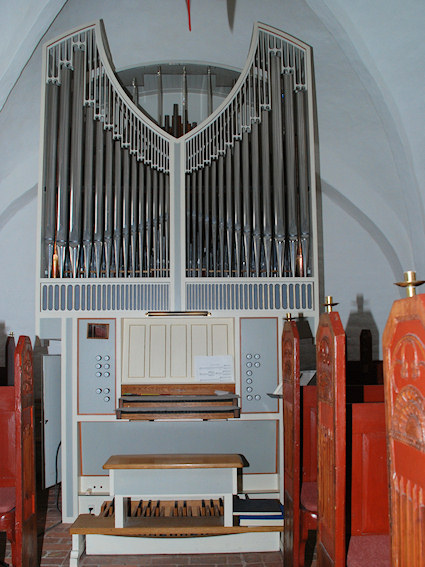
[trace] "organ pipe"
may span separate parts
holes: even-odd
[[[225,103],[212,114],[213,90],[210,68],[207,75],[207,100],[211,119],[187,133],[178,141],[148,119],[122,88],[116,79],[98,28],[90,26],[79,34],[67,36],[48,47],[46,71],[43,222],[43,276],[54,277],[53,260],[57,249],[59,277],[63,278],[170,277],[170,223],[184,223],[186,278],[258,277],[305,277],[311,274],[311,186],[309,113],[304,50],[295,43],[291,43],[277,33],[259,28],[257,40],[251,46],[249,62]],[[171,200],[176,188],[170,184],[170,146],[181,142],[185,166],[181,177],[173,175],[176,185],[182,184],[184,208],[181,219],[171,219]],[[188,104],[187,67],[183,71],[183,123],[186,130]],[[162,71],[158,67],[158,123],[163,119]]]

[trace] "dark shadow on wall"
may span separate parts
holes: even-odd
[[[360,360],[360,336],[362,331],[366,330],[370,331],[372,342],[372,360],[379,360],[379,345],[380,338],[378,328],[371,311],[365,308],[367,301],[364,300],[363,294],[358,294],[355,301],[356,311],[351,311],[347,322],[346,329],[347,359],[352,361],[356,360]]]
[[[330,200],[341,208],[345,213],[358,222],[359,225],[368,233],[371,238],[378,246],[392,271],[394,277],[394,281],[398,281],[403,273],[402,265],[395,250],[385,234],[379,228],[369,217],[352,202],[335,188],[328,184],[322,178],[321,183],[322,193],[327,196]]]

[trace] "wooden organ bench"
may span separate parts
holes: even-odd
[[[33,391],[33,375],[31,342],[28,337],[20,336],[13,356],[14,366],[14,386],[0,386],[0,442],[2,454],[0,461],[0,531],[6,532],[7,538],[11,543],[13,567],[33,567],[38,564],[37,551],[37,544],[35,490],[34,410]]]
[[[91,535],[106,535],[139,537],[186,538],[192,536],[216,536],[242,533],[283,531],[283,526],[238,526],[238,517],[233,514],[233,499],[238,491],[237,473],[244,465],[243,456],[235,454],[143,454],[139,455],[113,455],[104,465],[104,469],[109,470],[111,500],[104,503],[100,515],[81,514],[70,528],[72,536],[71,567],[78,565],[79,558],[84,549],[84,537]]]
[[[233,496],[237,494],[237,470],[243,468],[243,461],[240,455],[218,454],[162,454],[158,455],[112,455],[103,468],[109,470],[111,493],[115,500],[115,527],[124,528],[127,524],[127,511],[132,498],[149,500],[162,498],[166,500],[172,497],[184,500],[194,500],[199,499],[218,500],[223,499],[223,504],[218,507],[223,509],[222,525],[226,527],[233,526],[233,512],[232,508]]]

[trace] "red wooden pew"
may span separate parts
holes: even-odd
[[[363,481],[358,502],[350,510],[350,501],[346,499],[347,462],[346,455],[346,425],[345,348],[345,334],[338,313],[332,312],[321,316],[316,338],[317,361],[318,405],[318,505],[317,566],[353,567],[369,565],[390,567],[389,555],[388,536],[364,531],[363,521],[364,515],[377,513],[379,517],[385,516],[385,510],[375,501],[376,491],[364,490],[379,482],[379,489],[386,487],[385,462],[385,445],[382,452],[382,408],[376,410],[381,412],[381,420],[378,424],[378,441],[374,447],[381,449],[381,457],[377,450],[369,451],[362,437],[363,430],[374,439],[373,428],[368,433],[367,424],[369,417],[373,414],[374,404],[365,403],[349,405],[352,417],[349,435],[353,434],[351,460],[349,452],[349,477],[352,487]],[[360,519],[353,514],[359,513],[355,506],[360,507]],[[350,524],[346,526],[347,510]],[[355,536],[355,528],[362,532]],[[346,538],[346,532],[352,537]],[[347,538],[349,542],[347,555]]]
[[[295,567],[304,565],[305,557],[305,545],[309,529],[316,529],[317,511],[317,499],[314,508],[307,508],[302,503],[301,496],[302,492],[301,483],[301,452],[300,445],[301,441],[300,404],[300,384],[299,335],[295,321],[285,321],[282,337],[283,385],[284,454],[284,501],[285,519],[284,542],[284,566]]]
[[[424,501],[425,487],[425,294],[394,301],[383,336],[384,374],[387,434],[389,458],[391,537],[391,549],[392,565],[399,567],[425,567],[425,505]]]
[[[38,565],[37,552],[35,485],[34,426],[33,372],[31,343],[29,338],[21,336],[14,352],[14,386],[0,386],[0,445],[2,452],[0,463],[0,531],[4,531],[11,544],[13,567],[34,567]]]

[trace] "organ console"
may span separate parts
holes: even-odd
[[[188,105],[188,83],[185,77],[181,127],[166,131],[160,65],[158,71],[158,121],[152,119],[140,108],[137,81],[128,94],[115,72],[102,22],[69,32],[44,47],[42,118],[42,155],[39,188],[39,225],[37,325],[39,337],[62,340],[62,457],[63,521],[70,521],[91,508],[99,511],[109,488],[102,466],[113,453],[242,453],[248,462],[242,477],[241,492],[282,497],[282,425],[277,398],[269,396],[281,381],[279,345],[283,314],[302,315],[316,327],[320,307],[316,218],[314,102],[311,49],[305,43],[267,25],[256,24],[247,61],[230,93],[216,109],[212,109],[211,74],[208,70],[208,118],[193,126]],[[260,533],[246,544],[260,550],[279,548],[279,533]],[[215,542],[214,550],[231,548],[232,535],[224,542]],[[182,398],[187,397],[188,412],[179,405],[176,419],[174,403]],[[203,402],[208,414],[193,410],[197,403]],[[145,410],[148,399],[153,403],[153,413]]]

